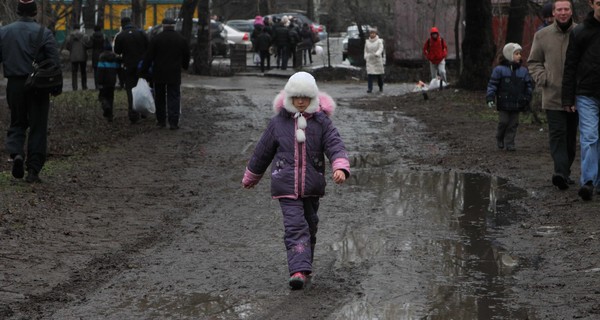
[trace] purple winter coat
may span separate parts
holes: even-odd
[[[267,128],[260,139],[248,164],[242,182],[244,186],[253,186],[259,182],[267,168],[271,165],[271,194],[273,198],[322,197],[325,193],[326,182],[325,175],[325,155],[331,163],[333,171],[340,169],[344,170],[347,178],[350,174],[350,169],[348,157],[344,144],[338,132],[329,117],[334,112],[336,105],[332,98],[324,92],[318,93],[319,107],[315,113],[303,113],[307,123],[305,131],[306,141],[302,143],[296,141],[296,131],[298,127],[298,121],[294,114],[284,108],[285,93],[283,90],[274,100],[273,107],[276,114],[271,120]]]

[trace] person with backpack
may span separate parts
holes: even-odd
[[[445,60],[448,52],[447,45],[444,39],[440,36],[438,28],[434,26],[430,30],[430,37],[426,41],[423,48],[423,53],[424,55],[430,63],[431,78],[435,79],[439,76],[442,83],[447,83],[447,79],[445,65]]]

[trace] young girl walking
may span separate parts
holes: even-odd
[[[308,275],[312,273],[314,252],[319,219],[318,217],[319,199],[325,194],[325,156],[330,160],[333,173],[333,181],[338,184],[343,183],[350,175],[349,160],[343,141],[329,117],[333,114],[336,106],[332,98],[324,92],[320,92],[313,76],[305,72],[298,72],[291,76],[284,88],[274,99],[273,107],[275,114],[262,135],[246,168],[242,181],[243,188],[252,188],[258,183],[267,169],[271,164],[271,196],[279,201],[283,216],[284,230],[284,241],[287,252],[288,267],[290,276],[288,285],[293,289],[303,289]]]
[[[503,58],[498,66],[495,67],[488,82],[486,100],[489,108],[493,108],[496,106],[499,113],[499,121],[496,136],[497,147],[500,149],[506,148],[507,151],[515,151],[515,138],[519,121],[519,113],[529,109],[532,96],[533,86],[532,79],[527,68],[521,65],[522,61],[522,49],[520,45],[516,43],[507,43],[502,50]]]

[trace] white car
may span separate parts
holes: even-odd
[[[246,46],[248,50],[250,50],[252,46],[252,44],[250,40],[250,36],[248,32],[243,32],[225,24],[222,26],[224,27],[225,39],[226,39],[228,44],[242,44]]]

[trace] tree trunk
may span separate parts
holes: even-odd
[[[509,43],[509,42],[522,44],[523,36],[524,22],[525,18],[528,13],[528,0],[511,0],[508,19],[506,36],[505,43]]]
[[[192,68],[193,74],[210,75],[211,71],[212,53],[210,42],[211,42],[210,33],[210,11],[209,0],[199,0],[198,7],[199,25],[197,37],[197,44],[193,50],[192,54],[194,58],[194,62]]]
[[[73,25],[79,24],[81,11],[81,0],[73,0],[72,5],[71,17],[69,27],[68,29],[72,29]]]
[[[83,24],[86,30],[87,29],[93,29],[95,22],[96,4],[96,0],[86,0],[82,11],[83,17]]]
[[[131,17],[133,25],[139,28],[143,28],[144,26],[144,15],[146,8],[146,0],[132,0],[132,17]]]
[[[454,29],[455,47],[456,57],[456,61],[460,63],[459,68],[459,74],[462,73],[462,61],[460,51],[460,36],[459,38],[461,25],[462,16],[461,18],[462,10],[462,0],[456,0],[456,17]]]
[[[183,20],[182,25],[182,34],[188,42],[190,44],[192,36],[194,11],[198,5],[198,0],[184,0],[181,6],[180,14],[180,18]]]
[[[466,89],[475,90],[485,89],[491,72],[491,68],[495,52],[493,42],[492,25],[491,0],[466,0],[465,4],[465,22],[466,22],[464,39],[462,45],[462,49],[464,65],[463,73],[460,76],[459,87]]]
[[[315,19],[314,10],[314,5],[313,0],[305,0],[307,1],[306,8],[306,14],[308,18],[314,21],[317,19]]]
[[[106,0],[98,0],[97,7],[98,7],[97,19],[97,25],[100,25],[104,30],[104,21],[105,15],[104,17],[105,10]]]

